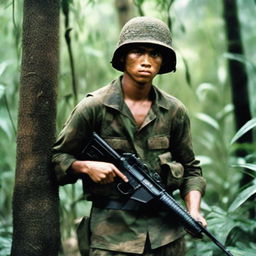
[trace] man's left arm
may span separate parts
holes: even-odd
[[[175,124],[173,131],[175,136],[174,137],[174,147],[175,149],[173,153],[175,159],[183,165],[184,169],[184,173],[183,182],[180,188],[181,195],[185,202],[187,209],[193,218],[198,221],[202,223],[203,226],[206,226],[206,221],[200,212],[200,208],[201,198],[204,195],[206,183],[201,171],[200,163],[195,157],[192,145],[190,122],[186,109],[181,107],[177,112],[174,124]]]
[[[187,209],[192,217],[197,221],[201,223],[204,227],[207,226],[207,223],[204,217],[201,215],[200,210],[201,196],[201,192],[195,190],[191,190],[193,191],[188,192],[185,197],[185,202]]]

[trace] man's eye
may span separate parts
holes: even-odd
[[[133,53],[137,54],[141,54],[142,52],[142,50],[140,49],[133,49],[132,52]]]
[[[154,52],[151,52],[151,56],[155,58],[158,57],[162,56],[160,52],[156,51],[152,51]]]

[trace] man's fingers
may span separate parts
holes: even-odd
[[[207,222],[203,216],[199,216],[201,217],[195,218],[200,225],[204,227],[208,226],[207,225]]]
[[[204,215],[203,217],[199,212],[195,213],[190,213],[193,218],[202,226],[205,227],[207,226],[207,222],[205,218],[204,219]]]
[[[97,183],[104,184],[106,184],[114,182],[115,177],[117,176],[123,180],[124,182],[128,182],[128,180],[126,176],[113,164],[104,162],[99,162],[95,161],[97,162],[92,162],[90,170],[92,170],[90,173],[93,180],[94,181]]]
[[[205,219],[201,219],[199,222],[203,227],[207,227],[207,223]]]
[[[128,178],[120,171],[115,167],[114,166],[114,171],[117,176],[121,178],[124,182],[128,182]]]

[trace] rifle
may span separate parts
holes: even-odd
[[[82,158],[89,160],[107,161],[116,165],[128,179],[128,186],[124,181],[117,183],[117,190],[124,195],[129,196],[130,199],[146,204],[152,200],[157,200],[164,205],[166,209],[170,212],[183,224],[185,228],[198,238],[202,238],[203,234],[207,235],[227,256],[233,256],[230,251],[227,250],[221,242],[197,221],[172,198],[164,188],[161,183],[161,179],[158,173],[150,171],[146,164],[145,164],[133,154],[127,153],[120,155],[103,140],[97,133],[93,132],[90,141],[83,150],[81,154]]]

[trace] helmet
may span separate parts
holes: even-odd
[[[122,58],[132,44],[150,44],[155,45],[160,48],[161,51],[163,51],[163,63],[160,69],[159,74],[171,72],[176,70],[176,56],[175,52],[172,47],[171,33],[168,27],[165,23],[160,20],[155,18],[142,16],[133,18],[126,23],[122,29],[120,35],[119,41],[117,47],[114,52],[111,63],[114,68],[120,71],[124,71],[124,63]]]

